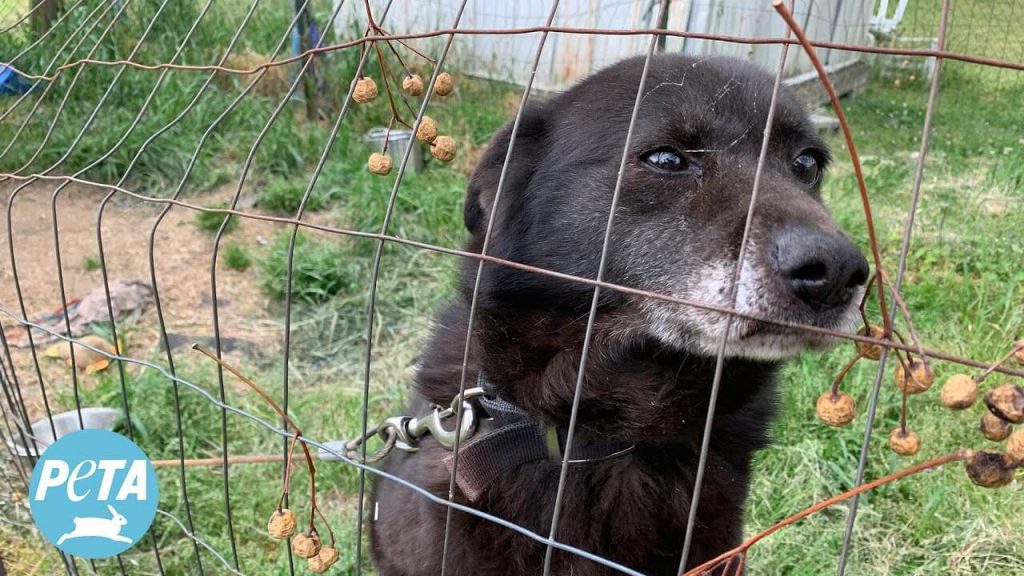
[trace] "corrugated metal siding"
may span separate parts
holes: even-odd
[[[540,90],[556,90],[564,88],[582,76],[628,56],[645,53],[650,37],[633,35],[629,36],[552,34],[547,43],[534,85]],[[784,36],[785,24],[765,0],[671,0],[668,27],[675,30],[685,30],[742,36]],[[521,84],[527,79],[540,33],[511,35],[478,35],[457,37],[451,58],[464,73]],[[796,16],[812,39],[854,43],[869,43],[868,27],[873,0],[806,0],[797,2]],[[562,0],[554,24],[569,27],[624,29],[655,27],[657,0]],[[460,28],[501,29],[543,26],[551,5],[550,0],[469,0]],[[450,28],[461,0],[394,0],[384,27],[392,33],[419,32]],[[694,55],[717,54],[746,58],[769,68],[776,67],[781,48],[776,45],[750,45],[669,37],[665,43],[666,51],[683,51]],[[343,10],[341,38],[352,38],[356,32],[350,27],[364,23],[362,2],[349,0]],[[786,74],[792,76],[811,70],[810,64],[799,50],[791,50],[787,59]],[[826,63],[836,64],[860,57],[855,53],[823,51],[822,56]],[[439,48],[441,38],[415,42],[419,46]],[[384,0],[370,0],[376,14],[381,14]]]

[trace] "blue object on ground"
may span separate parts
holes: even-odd
[[[0,95],[19,95],[27,93],[33,86],[24,76],[12,66],[0,62]]]

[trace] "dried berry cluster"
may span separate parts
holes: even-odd
[[[987,439],[998,442],[1006,441],[1005,452],[985,451],[970,453],[967,464],[968,476],[978,485],[988,487],[1003,486],[1012,482],[1017,469],[1024,466],[1024,425],[1015,430],[1013,426],[1024,424],[1024,387],[1008,383],[990,389],[984,396],[986,410],[981,418],[980,429]],[[910,327],[914,345],[919,352],[917,357],[908,352],[893,348],[890,352],[897,360],[894,376],[895,385],[902,394],[901,422],[889,434],[888,443],[893,452],[901,456],[913,456],[921,450],[921,437],[907,426],[907,405],[909,396],[921,394],[929,390],[935,382],[935,374],[917,339],[901,300],[895,297]],[[831,390],[820,395],[817,400],[816,411],[820,420],[830,426],[845,426],[854,420],[857,410],[854,397],[840,390],[840,385],[853,366],[860,360],[879,360],[883,353],[883,345],[859,340],[855,342],[856,354],[843,368],[834,381]],[[1024,341],[1016,342],[1008,353],[975,378],[965,374],[954,374],[947,379],[941,388],[939,399],[942,405],[953,410],[966,410],[977,403],[980,384],[1002,364],[1013,357],[1024,365]],[[865,326],[858,331],[859,335],[879,340],[889,340],[893,334],[905,343],[903,337],[889,325],[885,328],[865,322]]]
[[[245,375],[196,343],[192,348],[202,353],[238,378],[253,390],[284,419],[294,431],[285,463],[285,471],[282,491],[275,509],[268,520],[267,532],[270,537],[277,540],[291,539],[291,549],[296,556],[307,559],[308,568],[314,573],[324,573],[339,560],[340,555],[336,543],[334,533],[317,504],[316,491],[316,470],[310,450],[304,441],[300,441],[302,433],[295,423],[269,395]],[[310,504],[308,528],[302,532],[298,532],[297,519],[295,513],[283,506],[289,493],[294,452],[297,445],[301,445],[309,475]],[[329,533],[330,544],[326,546],[322,545],[321,538],[315,525],[318,516]]]
[[[1024,424],[1024,388],[1011,382],[990,388],[984,396],[985,410],[980,420],[979,429],[985,438],[994,442],[1006,442],[1004,452],[985,451],[974,454],[968,465],[968,474],[974,482],[982,486],[993,487],[1009,484],[1013,479],[1016,469],[1024,466],[1024,427],[1018,427],[1015,431],[1014,426]],[[951,410],[966,410],[977,402],[980,384],[1003,363],[1013,357],[1024,365],[1024,340],[1015,344],[1009,353],[975,378],[964,374],[954,374],[946,380],[940,394],[940,403]]]
[[[414,118],[417,114],[404,96],[417,98],[425,94],[426,87],[422,76],[409,70],[399,53],[392,45],[392,41],[397,41],[421,58],[434,65],[434,61],[403,41],[389,39],[387,32],[378,26],[369,15],[370,27],[374,40],[369,44],[376,52],[380,75],[391,111],[391,117],[387,129],[388,136],[396,122],[412,130],[413,126],[403,118],[396,103],[396,95],[391,85],[401,86],[401,92],[397,94],[397,100],[403,103]],[[455,139],[446,135],[439,135],[436,122],[424,114],[415,130],[415,139],[430,146],[431,156],[443,162],[448,162],[455,158],[457,147]],[[375,100],[379,94],[376,81],[368,75],[360,75],[353,86],[352,99],[358,104],[366,104]],[[389,175],[393,167],[393,160],[387,153],[389,139],[385,138],[383,151],[371,153],[367,163],[368,171],[377,175]],[[444,97],[454,92],[454,78],[447,72],[439,72],[433,82],[433,94]],[[393,72],[383,54],[381,43],[393,54],[402,70],[401,80]]]
[[[296,429],[286,463],[284,485],[277,507],[270,517],[267,528],[268,535],[272,538],[280,540],[291,538],[291,550],[297,557],[306,559],[308,567],[313,573],[323,573],[340,558],[333,531],[316,504],[315,469],[307,447],[303,444],[303,449],[306,455],[307,466],[310,476],[310,508],[308,529],[302,532],[297,532],[297,522],[295,514],[282,506],[290,490],[291,465],[293,452],[302,432]],[[330,545],[323,546],[315,523],[318,514],[329,533]]]
[[[323,547],[319,535],[313,527],[304,532],[297,533],[297,524],[295,514],[289,509],[280,507],[272,513],[268,523],[267,532],[274,539],[281,540],[292,538],[291,547],[294,554],[301,558],[307,559],[307,564],[310,570],[315,573],[323,573],[339,560],[340,555],[332,536],[331,545]]]

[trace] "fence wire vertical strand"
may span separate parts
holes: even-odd
[[[4,368],[0,373],[0,378],[5,399],[6,399],[11,413],[10,419],[13,421],[14,427],[29,459],[30,464],[34,464],[38,457],[38,453],[27,415],[25,411],[25,405],[23,400],[19,400],[23,421],[22,425],[18,423],[19,412],[18,407],[15,403],[15,399],[11,395],[11,377],[7,375],[8,369],[11,374],[15,373],[6,339],[3,335],[3,326],[0,322],[0,341],[4,349],[4,354],[0,359],[0,364]],[[12,451],[12,456],[25,482],[26,494],[28,490],[28,479],[22,468],[22,463]],[[8,436],[14,439],[14,434],[8,429]],[[8,425],[8,417],[5,413],[4,422]]]
[[[730,314],[725,317],[725,327],[717,346],[715,371],[713,376],[702,436],[701,450],[699,456],[693,490],[691,495],[683,546],[678,572],[685,571],[696,525],[697,515],[707,462],[724,365],[726,347],[733,324],[734,316]],[[765,162],[770,142],[771,132],[774,122],[777,102],[789,46],[786,44],[781,46],[780,55],[770,99],[766,122],[754,178],[751,195],[736,263],[730,285],[728,300],[734,310],[738,305],[737,298],[738,286],[741,279],[743,264],[745,260]],[[786,36],[788,40],[791,31],[787,28]]]
[[[209,125],[201,137],[171,197],[176,200],[180,195],[206,144],[213,132],[265,75],[267,69],[263,69],[250,80],[248,84]],[[154,293],[161,336],[167,356],[168,365],[174,373],[174,360],[163,311],[163,306],[157,279],[156,244],[157,231],[172,206],[168,204],[153,224],[148,242],[148,256],[150,256],[150,277]],[[181,461],[184,461],[184,441],[178,385],[174,379],[173,391],[178,442],[178,453]],[[176,123],[197,105],[202,95],[210,85],[216,74],[212,73],[185,109],[171,122]],[[182,463],[180,475],[183,500],[188,511],[188,490],[185,481],[184,465]],[[271,54],[271,59],[276,57],[288,41],[289,34],[286,30]],[[254,2],[252,9],[232,40],[237,41],[256,7]],[[197,542],[195,546],[197,563],[202,571],[202,563]],[[185,516],[190,528],[194,531],[190,510]],[[230,45],[221,58],[222,65],[230,53]],[[295,25],[294,17],[289,30]],[[223,474],[226,474],[226,464],[223,468]],[[233,538],[231,542],[234,551]]]
[[[103,242],[102,226],[105,209],[114,193],[109,191],[101,202],[97,210],[96,228],[97,244],[101,276],[110,324],[111,336],[115,348],[119,348],[119,338],[112,303],[108,273]],[[163,69],[132,122],[121,137],[107,152],[85,167],[76,174],[83,174],[110,156],[125,142],[141,121],[166,78],[168,69]],[[130,406],[124,362],[118,359],[118,373],[124,417],[129,437],[134,441],[135,433],[130,414]],[[170,61],[176,61],[209,11],[213,0],[207,0],[178,46]],[[164,570],[155,533],[148,533],[153,547],[158,570],[163,575]],[[98,104],[96,110],[79,135],[83,134],[86,128],[92,121],[99,106]],[[196,547],[197,567],[201,576],[203,568],[198,563],[198,549]],[[154,17],[154,24],[167,2],[165,2]],[[60,187],[54,195],[60,192]]]
[[[58,284],[63,317],[68,336],[72,335],[63,270],[59,236],[57,201],[63,186],[57,186],[51,197],[51,207],[52,227]],[[71,153],[91,124],[108,97],[122,77],[127,68],[122,66],[117,72],[84,124],[61,158],[42,173],[45,174],[57,168]],[[69,353],[71,361],[70,368],[73,390],[80,428],[84,428],[81,410],[81,403],[74,346],[69,346]],[[31,159],[26,162],[25,167],[31,164],[44,147],[59,119],[72,91],[70,87],[54,116],[46,136]],[[129,59],[133,58],[152,30],[167,4],[168,0],[164,0],[159,7],[129,55]],[[150,540],[152,544],[159,572],[163,574],[162,562],[155,538],[151,535]],[[122,574],[127,574],[121,555],[116,555],[116,561]],[[123,13],[123,9],[114,17],[115,22]],[[134,435],[129,421],[129,435]],[[21,188],[31,184],[29,179]],[[122,371],[122,389],[124,384]],[[109,308],[110,302],[108,297],[107,303]],[[128,414],[126,405],[126,419]]]
[[[15,430],[20,438],[23,446],[28,450],[24,431],[17,425],[17,413],[9,417],[9,412],[15,412],[7,385],[8,379],[4,372],[0,372],[0,386],[8,403],[8,407],[4,407],[2,417],[6,433],[2,434],[3,438],[0,438],[0,442],[4,442],[5,447],[12,462],[13,462],[24,488],[25,493],[29,494],[29,479],[23,467],[21,458],[14,450],[11,445],[18,446],[18,440],[15,436]],[[0,360],[0,364],[4,365],[6,370],[6,360]],[[14,420],[14,426],[13,431],[9,419]]]
[[[55,52],[49,63],[43,67],[44,73],[50,71],[66,47],[75,39],[78,34],[87,30],[87,25],[97,11],[105,5],[101,3],[97,4],[80,25],[66,37],[63,44]],[[6,64],[13,67],[19,59],[45,40],[51,34],[55,33],[58,28],[58,24],[85,0],[79,0],[72,8],[65,11],[53,26],[33,42],[9,59]],[[29,98],[32,92],[43,80],[37,78],[25,92],[0,115],[0,123],[10,114],[25,100]],[[69,54],[64,64],[68,63],[88,35],[87,31],[77,45]],[[104,14],[114,7],[110,3],[103,12]],[[88,27],[90,31],[98,24],[98,20]]]
[[[97,244],[101,276],[110,324],[111,336],[116,348],[118,345],[118,335],[113,307],[103,241],[102,226],[105,209],[115,193],[111,191],[105,195],[97,210],[96,229]],[[114,153],[125,142],[141,121],[159,90],[167,74],[167,69],[163,69],[133,120],[119,139],[108,151],[76,173],[80,175],[97,165]],[[134,440],[134,432],[130,414],[130,405],[123,361],[118,360],[118,373],[121,389],[121,396],[127,429],[130,437]],[[205,4],[178,46],[170,61],[174,62],[178,58],[212,5],[213,0],[206,0]],[[58,188],[55,194],[68,185],[71,181],[65,181]]]
[[[179,479],[188,532],[192,540],[197,570],[200,576],[204,573],[201,555],[192,517],[184,460],[185,456],[184,437],[179,385],[177,379],[171,378],[172,392],[179,460]],[[156,274],[155,243],[157,230],[172,206],[168,203],[157,217],[149,231],[147,245],[148,264],[161,343],[163,344],[170,374],[176,374],[172,349],[169,339]],[[128,178],[135,165],[150,144],[182,120],[197,104],[212,82],[216,73],[211,71],[205,81],[178,115],[146,139],[141,145],[118,182],[118,187]],[[265,73],[265,69],[255,75],[227,109],[216,118],[202,135],[183,175],[172,195],[172,199],[177,199],[181,193],[190,172],[197,160],[203,146],[217,125],[227,116],[230,111],[255,85]],[[223,65],[252,18],[261,0],[253,1],[221,56],[218,65]],[[271,56],[272,60],[279,53],[287,38],[285,32]],[[100,208],[101,214],[108,204],[104,203]],[[100,246],[100,257],[102,263],[104,256]]]
[[[903,283],[921,189],[926,159],[929,148],[932,122],[938,96],[942,58],[936,58],[930,86],[911,196],[911,200],[904,228],[896,277],[892,289],[898,292]],[[862,441],[854,485],[859,485],[863,483],[875,417],[889,353],[889,348],[883,348],[876,372],[866,417],[864,437]],[[859,507],[859,495],[852,497],[850,502],[837,569],[837,576],[844,576],[849,559]],[[944,50],[950,7],[950,0],[942,1],[937,43],[940,51]],[[895,305],[889,312],[890,320],[896,315]]]
[[[287,106],[298,85],[302,81],[312,61],[312,57],[304,62],[297,74],[254,140],[240,171],[238,183],[229,205],[230,209],[235,209],[242,192],[244,184],[257,152],[267,134]],[[231,219],[229,214],[221,223],[214,237],[210,262],[210,277],[214,347],[215,354],[218,359],[222,358],[222,344],[219,313],[217,282],[217,262],[220,244],[224,233]],[[221,409],[221,439],[223,466],[222,473],[226,515],[229,537],[235,568],[241,570],[237,549],[230,502],[228,467],[228,454],[227,411]],[[218,364],[217,369],[218,390],[222,400],[225,400],[224,368]],[[288,30],[295,26],[302,13],[308,6],[310,0],[303,0],[300,11],[293,16]],[[339,3],[325,26],[329,28],[333,23],[343,3]],[[290,569],[293,572],[291,547],[287,551]],[[316,47],[321,45],[326,36],[321,36]]]
[[[291,347],[291,328],[293,299],[292,284],[293,280],[294,256],[299,226],[307,204],[322,171],[329,157],[342,125],[351,107],[353,94],[356,86],[356,81],[360,78],[371,51],[363,50],[341,109],[329,135],[323,151],[312,173],[308,186],[304,192],[295,216],[296,223],[292,227],[288,244],[286,266],[284,339],[283,350],[283,411],[288,413],[289,387],[289,366]],[[388,0],[377,23],[384,22],[392,5],[392,0]],[[285,460],[287,462],[289,451],[289,438],[285,437],[282,440],[282,448]],[[346,0],[342,0],[337,7],[338,12],[332,17],[332,23]],[[282,427],[287,430],[287,422],[282,419]],[[286,464],[283,468],[284,475],[289,472]],[[289,548],[289,564],[291,569],[291,552]],[[368,25],[367,34],[372,31]],[[325,36],[321,35],[321,42]]]
[[[7,232],[12,278],[22,318],[28,318],[27,310],[25,305],[17,268],[14,245],[13,222],[13,204],[20,188],[13,191],[9,196],[7,202]],[[37,377],[46,414],[52,434],[56,436],[52,415],[44,379],[36,350],[31,328],[26,327],[26,335],[34,369]],[[8,145],[0,155],[0,160],[14,144],[54,84],[50,83],[36,102],[33,108]],[[70,59],[88,36],[87,32],[69,56]],[[106,30],[93,48],[93,52],[105,36]],[[89,28],[89,32],[100,22],[98,18]],[[13,107],[0,118],[1,123],[7,114],[13,111]],[[110,10],[114,5],[109,4],[103,14]],[[55,56],[49,66],[55,62],[58,56]],[[87,19],[92,17],[91,12]]]
[[[485,255],[489,247],[494,220],[499,207],[508,167],[511,160],[522,118],[527,105],[549,33],[546,31],[541,33],[533,61],[511,129],[508,147],[501,169],[480,253]],[[469,358],[484,261],[480,259],[478,263],[469,310],[461,371],[458,397],[462,398],[465,392]],[[455,488],[461,441],[461,430],[463,414],[463,406],[460,400],[456,405],[455,438],[452,450],[452,463],[449,480],[448,497],[449,502],[453,501]],[[445,576],[447,565],[453,508],[447,507],[442,549],[441,576]],[[551,7],[544,25],[551,27],[561,0],[553,0]]]
[[[13,172],[19,173],[28,168],[41,153],[52,134],[74,89],[86,68],[84,66],[77,69],[54,114],[46,133],[32,155],[21,167]],[[92,58],[95,53],[104,42],[132,1],[126,0],[113,16],[102,33],[88,53],[86,58]],[[12,145],[19,140],[20,135],[39,108],[49,90],[57,83],[52,82],[47,85],[42,96],[37,100],[35,105],[7,147],[0,155],[1,160],[10,149]],[[83,41],[88,37],[83,36]]]
[[[564,448],[548,537],[552,540],[556,540],[563,497],[567,480],[569,463],[571,459],[574,436],[582,393],[589,350],[591,345],[600,296],[600,287],[595,287],[594,290],[583,342]],[[612,194],[601,251],[596,280],[603,281],[616,209],[621,191],[633,135],[640,109],[653,55],[658,42],[658,34],[653,34],[650,39],[636,93],[624,142],[615,184]],[[543,566],[543,576],[550,576],[554,549],[549,543],[545,551]],[[659,11],[655,21],[662,22],[662,16],[668,7],[669,0],[660,0]]]
[[[54,242],[57,273],[62,309],[62,314],[68,335],[72,336],[61,262],[56,204],[58,190],[54,191],[51,202],[52,229]],[[84,423],[82,419],[78,377],[76,368],[77,364],[74,346],[68,346],[71,369],[72,389],[80,428],[84,428]],[[44,147],[56,124],[80,75],[76,74],[58,109],[54,114],[54,118],[46,135],[33,156],[19,171],[30,165]],[[106,29],[94,46],[90,54],[95,52],[125,10],[123,6],[115,15]],[[34,180],[30,179],[17,187],[11,194],[11,201],[22,190],[32,184]],[[13,252],[13,238],[11,238],[12,260],[14,259]],[[51,166],[44,174],[52,170],[55,166]],[[21,296],[19,291],[19,300]]]
[[[368,428],[369,402],[375,311],[378,281],[385,241],[381,238],[377,243],[372,264],[367,309],[366,350],[362,396],[360,434],[365,435]],[[417,132],[434,91],[434,87],[438,76],[441,72],[457,33],[451,32],[448,36],[436,62],[410,133],[414,136]],[[413,149],[415,145],[413,141],[404,151],[386,207],[381,227],[381,235],[387,234],[400,187]],[[362,568],[362,543],[366,488],[366,476],[365,469],[360,469],[358,487],[356,541],[356,575],[360,576]],[[453,30],[458,28],[467,4],[468,0],[461,0],[452,25]],[[367,445],[364,441],[361,445],[361,461],[365,463],[367,456]],[[369,2],[367,1],[367,18],[370,19]],[[365,51],[370,52],[370,46]]]
[[[3,368],[3,373],[6,377],[4,388],[6,393],[8,385],[12,388],[17,405],[12,404],[11,408],[14,412],[15,424],[19,415],[22,419],[24,431],[31,431],[31,419],[28,414],[20,382],[13,365],[13,361],[7,339],[1,323],[0,326],[0,343],[3,349],[3,356],[0,356],[0,364]],[[38,452],[33,456],[29,446],[25,444],[25,449],[33,460],[38,456]],[[52,418],[49,418],[51,433],[55,434]]]

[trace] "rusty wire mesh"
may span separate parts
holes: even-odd
[[[213,1],[196,3],[186,35],[177,40],[173,58],[150,62],[144,58],[146,43],[164,31],[160,24],[176,9],[169,0],[149,4],[143,10],[130,0],[118,2],[68,1],[52,27],[20,53],[2,55],[7,65],[17,67],[42,42],[61,43],[53,56],[38,69],[21,69],[21,78],[32,84],[32,91],[8,97],[0,115],[0,183],[7,186],[7,263],[16,295],[16,302],[0,302],[0,324],[3,328],[2,369],[4,426],[0,435],[29,448],[32,418],[41,415],[52,423],[52,377],[46,377],[33,338],[79,343],[70,348],[72,366],[68,374],[76,408],[80,410],[75,354],[91,349],[117,362],[122,407],[129,410],[129,386],[124,371],[133,366],[157,372],[163,384],[173,386],[180,466],[179,487],[185,507],[181,517],[167,510],[159,512],[192,543],[197,571],[244,573],[235,542],[241,537],[232,519],[231,490],[239,488],[231,482],[229,463],[229,418],[246,419],[264,432],[282,437],[283,456],[287,454],[291,432],[285,422],[274,422],[228,401],[224,372],[218,365],[215,389],[181,376],[175,368],[182,360],[173,352],[161,291],[169,281],[158,282],[157,264],[164,255],[156,247],[162,224],[171,209],[228,216],[217,227],[209,266],[199,263],[179,273],[210,274],[211,322],[209,328],[217,355],[223,354],[219,288],[225,286],[217,265],[221,242],[232,218],[263,221],[288,232],[287,281],[283,305],[281,399],[285,411],[289,410],[293,330],[292,264],[300,230],[317,231],[373,243],[370,281],[364,286],[368,304],[364,319],[361,430],[369,428],[372,363],[379,313],[375,307],[384,253],[389,245],[544,274],[594,288],[567,443],[571,446],[590,335],[602,289],[615,291],[914,353],[922,350],[930,358],[984,369],[990,362],[904,342],[885,341],[746,313],[705,302],[697,302],[603,281],[603,259],[608,252],[615,199],[602,245],[602,266],[595,279],[574,276],[406,237],[391,226],[413,149],[407,149],[399,163],[381,221],[375,229],[337,225],[310,218],[305,211],[319,177],[331,160],[332,146],[350,129],[345,122],[352,104],[350,78],[358,76],[373,51],[365,48],[383,38],[427,41],[435,64],[430,66],[430,87],[458,38],[523,36],[536,39],[532,60],[519,63],[529,73],[515,113],[517,123],[530,97],[548,36],[624,36],[640,40],[646,68],[662,37],[744,45],[781,46],[775,80],[782,80],[787,58],[805,58],[797,39],[785,36],[734,35],[658,28],[671,2],[650,2],[651,23],[645,28],[590,28],[559,15],[559,0],[550,3],[545,22],[511,28],[467,28],[460,25],[467,6],[474,3],[465,0],[445,15],[450,21],[442,26],[384,37],[372,31],[361,35],[335,22],[345,2],[320,7],[328,14],[318,41],[303,37],[300,51],[288,53],[292,29],[300,26],[308,1],[266,20],[279,28],[263,43],[263,61],[232,60],[231,55],[242,52],[240,39],[252,21],[267,17],[259,1],[239,3],[233,9],[243,15],[219,58],[195,61],[191,36],[205,22]],[[58,221],[60,196],[71,192],[72,186],[103,194],[96,221],[99,268],[113,320],[107,260],[122,247],[103,240],[106,209],[127,198],[161,208],[148,231],[147,257],[164,357],[160,361],[99,350],[73,332],[66,310],[71,303],[64,277]],[[259,146],[276,122],[287,122],[295,100],[308,99],[307,73],[318,64],[315,56],[359,52],[352,75],[340,84],[349,88],[331,111],[318,120],[331,126],[297,208],[290,217],[257,212],[241,204],[253,166],[264,160]],[[994,74],[1000,83],[1022,81],[1024,47],[1008,45],[992,53],[977,53],[969,39],[982,32],[964,27],[945,33],[949,18],[957,4],[944,2],[940,14],[912,11],[913,29],[927,35],[928,42],[910,47],[892,43],[854,44],[813,37],[811,43],[822,51],[870,54],[899,60],[933,61],[928,111],[922,129],[911,203],[893,280],[896,291],[903,281],[928,151],[931,117],[944,63],[956,63],[965,73]],[[26,262],[17,260],[15,247],[22,240],[14,231],[13,206],[24,196],[48,191],[55,262],[53,280],[58,285],[64,324],[54,330],[35,322],[26,305],[19,277],[28,268],[53,266],[54,262]],[[206,142],[216,138],[233,111],[259,91],[276,103],[253,142],[244,142],[237,154],[243,158],[241,173],[228,182],[232,191],[226,207],[203,206],[186,199],[191,183],[189,179]],[[196,109],[206,91],[228,78],[237,80],[239,89],[226,108],[212,115],[170,196],[154,194],[136,168],[150,146]],[[198,510],[190,506],[179,393],[196,394],[219,411],[220,438],[211,439],[221,456],[223,507],[220,511]],[[322,440],[303,438],[303,442],[331,453],[358,472],[356,535],[351,543],[358,574],[363,554],[363,518],[367,474],[384,475],[453,510],[482,517],[547,545],[547,570],[553,550],[573,553],[628,574],[638,573],[631,569],[555,540],[562,486],[568,469],[563,462],[552,527],[546,535],[532,532],[481,511],[453,502],[335,451]],[[108,150],[88,150],[88,129],[102,125],[108,96],[127,73],[157,77],[123,136]],[[48,141],[57,122],[70,122],[64,111],[73,104],[75,85],[90,72],[102,68],[114,70],[100,99],[75,111],[84,121],[78,133],[67,146],[54,151]],[[162,81],[170,74],[194,75],[195,89],[180,113],[169,123],[157,126],[145,124],[146,113],[160,102]],[[680,572],[686,568],[724,354],[724,340],[720,349]],[[200,513],[224,513],[228,532],[226,549],[212,545],[194,529],[193,516]],[[864,468],[884,369],[885,355],[877,370],[854,487],[864,485]],[[0,20],[0,35],[27,34],[32,13],[26,10]],[[843,572],[855,529],[856,498],[847,516],[839,572]],[[102,164],[116,154],[132,158],[120,178],[105,179]],[[27,464],[13,454],[9,482],[26,486],[31,460]],[[8,336],[22,333],[28,344],[27,364],[15,361]],[[996,3],[1006,26],[1018,25],[1021,9],[1013,2]],[[66,572],[97,571],[97,564],[61,556]],[[725,573],[741,573],[746,550],[722,560]],[[18,146],[37,146],[23,163],[3,160]],[[374,3],[377,23],[386,24],[393,2]],[[154,537],[147,544],[161,573],[161,543]],[[413,131],[418,127],[430,100],[429,91],[416,112]],[[25,135],[35,122],[47,127],[36,141]],[[132,573],[133,564],[117,558],[113,568],[121,573]],[[30,408],[24,398],[29,394],[40,397],[41,405]],[[119,325],[110,320],[110,338],[118,342]],[[746,222],[750,223],[756,207],[757,183]],[[1024,376],[1024,371],[1006,367],[997,368],[1005,374]],[[338,25],[348,36],[333,38],[328,31]],[[0,0],[0,8],[14,11],[12,2]],[[216,561],[203,563],[200,547]],[[474,288],[471,310],[475,310],[478,286]],[[58,102],[55,112],[40,105]],[[461,389],[468,381],[464,362]],[[898,314],[891,305],[888,323]]]

